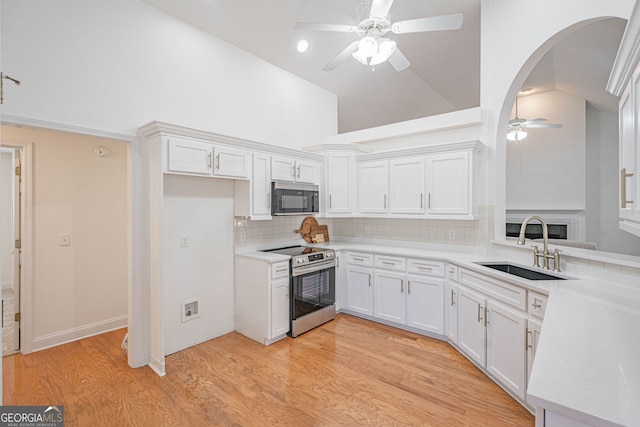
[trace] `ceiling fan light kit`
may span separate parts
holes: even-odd
[[[518,98],[516,98],[515,105],[515,118],[510,120],[508,124],[508,132],[506,137],[508,141],[520,141],[526,138],[528,134],[524,129],[527,128],[561,128],[563,124],[541,123],[542,122],[548,120],[544,118],[539,118],[528,120],[518,117]]]
[[[358,15],[359,23],[355,25],[331,24],[322,24],[307,22],[297,22],[293,29],[319,31],[342,32],[349,33],[356,32],[362,39],[350,44],[324,67],[323,71],[332,71],[350,56],[369,67],[388,61],[396,71],[402,71],[410,66],[410,62],[398,48],[396,42],[383,36],[390,32],[398,34],[433,31],[454,30],[461,28],[463,21],[463,14],[455,14],[401,21],[391,23],[389,19],[389,12],[394,0],[372,0],[368,13],[366,13],[367,1],[361,3],[358,8]]]

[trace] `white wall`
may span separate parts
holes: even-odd
[[[5,85],[5,102],[3,114],[130,135],[140,126],[154,120],[265,143],[297,148],[317,143],[337,132],[337,96],[326,91],[178,20],[138,0],[87,1],[83,0],[2,0],[2,70],[22,81],[22,86]]]
[[[603,2],[586,2],[579,0],[568,0],[560,2],[549,0],[532,1],[528,0],[482,0],[481,43],[481,107],[485,115],[486,125],[482,139],[490,148],[489,165],[488,204],[495,204],[495,230],[497,238],[504,236],[505,210],[506,130],[512,106],[518,91],[535,65],[562,35],[579,28],[590,20],[605,17],[617,17],[629,19],[635,0],[614,0]]]
[[[33,275],[32,325],[25,325],[32,330],[34,351],[73,339],[126,325],[127,301],[127,142],[53,131],[47,131],[2,126],[3,142],[29,141],[34,143],[33,198],[33,260],[34,268]],[[105,146],[111,154],[103,158],[95,155],[94,150],[98,146]],[[69,233],[71,246],[60,246],[61,233]]]
[[[170,354],[188,347],[230,332],[234,330],[234,287],[233,210],[234,184],[232,180],[164,175],[163,226],[164,292],[163,326],[165,354]],[[182,300],[198,299],[200,317],[182,323]],[[182,247],[181,239],[185,235],[187,239],[187,247]]]
[[[616,114],[595,108],[587,104],[586,115],[586,150],[587,168],[586,183],[587,187],[586,210],[586,236],[588,241],[596,242],[600,251],[619,253],[638,256],[640,252],[640,238],[624,231],[620,230],[618,223],[619,166],[618,133],[618,118]]]
[[[585,210],[586,174],[585,155],[586,100],[556,91],[518,98],[519,117],[530,119],[541,117],[549,119],[544,123],[554,123],[563,124],[561,129],[527,129],[528,136],[522,141],[507,143],[506,167],[506,208],[510,210]],[[511,117],[515,117],[515,110]]]

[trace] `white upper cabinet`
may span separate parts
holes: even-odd
[[[193,174],[211,176],[213,172],[213,168],[212,164],[213,158],[213,144],[204,142],[177,138],[167,138],[167,172]]]
[[[619,105],[619,179],[618,196],[619,228],[640,237],[640,52],[637,48],[637,43],[640,36],[640,8],[635,7],[628,23],[618,51],[607,86],[607,91],[620,98]]]
[[[360,212],[365,213],[388,213],[388,186],[389,182],[388,165],[388,161],[368,161],[359,163],[358,186],[358,207]]]
[[[252,214],[258,216],[271,217],[271,182],[270,178],[271,170],[271,160],[269,155],[257,153],[253,155],[252,179],[251,186]]]
[[[271,179],[275,181],[280,181],[295,182],[317,184],[319,180],[319,176],[320,162],[309,160],[304,160],[283,156],[272,156],[271,165]]]
[[[471,169],[470,154],[467,150],[463,152],[442,153],[427,156],[427,212],[431,215],[471,215]]]
[[[354,155],[346,153],[335,153],[333,154],[328,154],[326,158],[326,181],[327,185],[326,198],[327,213],[332,214],[347,214],[353,212],[352,203],[352,193],[354,186]]]
[[[214,148],[214,153],[215,159],[213,167],[213,172],[214,176],[223,176],[239,178],[249,178],[250,172],[250,155],[248,151],[225,147],[216,145]]]
[[[389,161],[389,204],[391,213],[408,214],[425,213],[425,161],[424,157],[413,157],[415,158],[399,159]]]

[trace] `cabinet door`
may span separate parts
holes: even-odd
[[[450,341],[458,345],[458,311],[457,307],[458,291],[457,285],[453,283],[447,283],[445,287],[445,303],[444,307],[445,313],[445,320],[446,334]]]
[[[521,399],[525,400],[526,384],[526,353],[525,349],[526,329],[526,317],[510,309],[488,301],[486,314],[487,334],[487,362],[486,369],[504,386],[510,390]]]
[[[289,330],[290,307],[289,306],[289,277],[273,281],[271,285],[271,317],[270,340],[280,335],[286,334]]]
[[[635,235],[640,235],[640,166],[640,142],[637,133],[640,126],[640,72],[636,71],[632,77],[630,84],[620,98],[619,123],[619,159],[620,177],[619,206],[620,228]]]
[[[530,377],[534,361],[540,335],[542,326],[540,322],[532,319],[528,319],[527,324],[527,338],[526,336],[527,344],[526,346],[527,350],[527,382]]]
[[[360,162],[359,167],[358,194],[358,207],[360,212],[367,213],[386,213],[388,210],[388,161],[380,162]]]
[[[247,151],[224,147],[216,146],[214,151],[215,159],[215,164],[213,170],[214,175],[227,176],[241,178],[249,178],[249,154]]]
[[[345,309],[355,312],[368,315],[373,315],[373,290],[372,286],[373,276],[373,270],[348,266],[346,270],[345,305]]]
[[[470,198],[471,193],[470,170],[470,157],[469,152],[454,152],[427,156],[427,213],[432,214],[466,215],[471,213]]]
[[[167,139],[168,151],[168,156],[167,171],[211,176],[212,174],[212,166],[213,144],[198,141],[186,140],[174,138]]]
[[[406,279],[405,274],[401,273],[389,272],[376,270],[374,277],[374,316],[378,318],[398,323],[404,324],[406,320]]]
[[[295,165],[296,169],[296,173],[295,178],[296,182],[305,183],[317,184],[319,180],[319,174],[320,164],[317,162],[305,160],[296,160]]]
[[[444,280],[413,275],[407,276],[407,296],[406,305],[407,309],[406,322],[407,325],[439,335],[444,335],[444,308],[443,304],[444,294]]]
[[[414,158],[393,160],[389,162],[389,209],[391,213],[410,214],[425,212],[425,160],[423,156],[418,158]]]
[[[251,186],[252,210],[252,215],[270,217],[271,213],[271,185],[270,174],[271,160],[269,155],[257,153],[253,155],[252,177]]]
[[[351,198],[351,191],[353,184],[351,177],[353,165],[353,159],[352,155],[346,154],[332,154],[327,157],[327,213],[352,213]]]
[[[295,160],[292,158],[280,156],[271,156],[271,179],[274,180],[283,181],[294,182],[297,172],[295,168]]]
[[[340,251],[336,251],[335,256],[336,263],[335,274],[335,308],[336,312],[342,309],[343,304],[344,270],[342,265],[343,261],[343,253]]]
[[[486,328],[484,323],[484,319],[486,304],[486,300],[481,296],[465,288],[459,287],[458,292],[458,346],[463,352],[480,366],[484,368],[486,363]]]

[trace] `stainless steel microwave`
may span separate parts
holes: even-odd
[[[274,181],[272,184],[272,215],[295,215],[319,213],[319,190],[318,185],[293,183]]]

